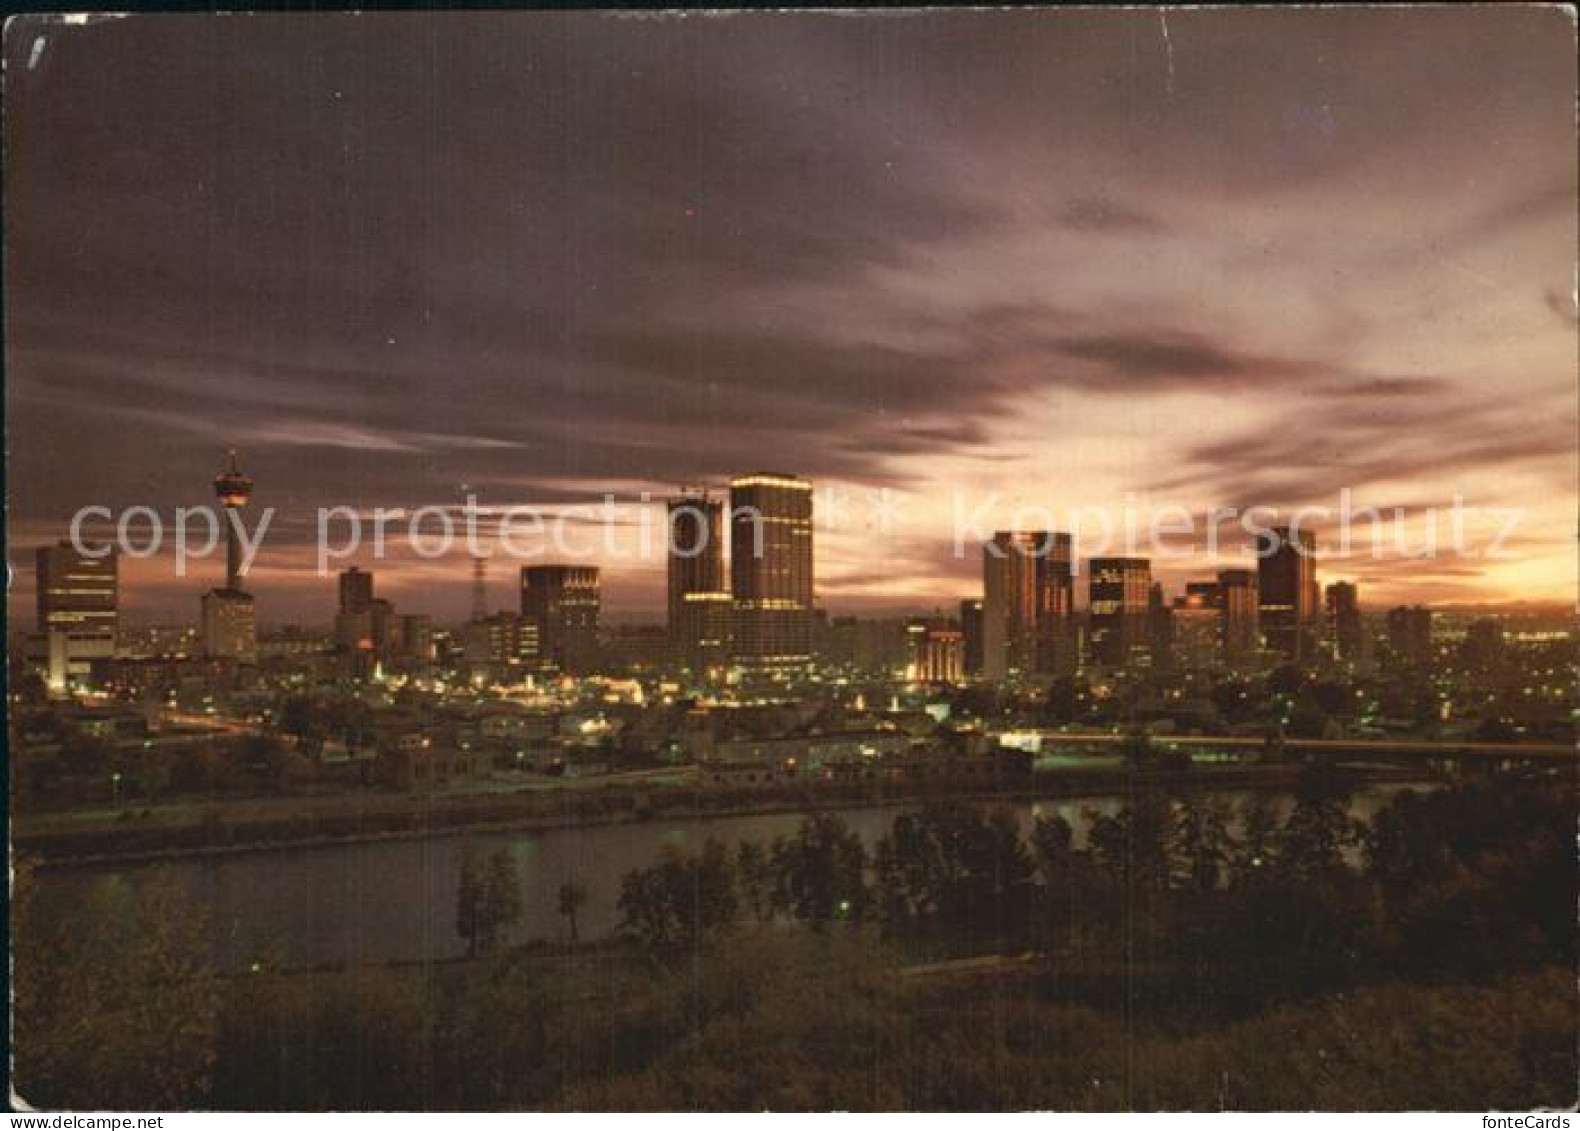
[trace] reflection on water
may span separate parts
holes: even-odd
[[[450,957],[465,949],[454,925],[457,885],[463,849],[468,840],[481,855],[505,846],[514,857],[522,882],[523,920],[514,933],[517,940],[561,937],[567,929],[556,902],[559,886],[573,878],[585,886],[589,898],[577,917],[584,938],[610,933],[618,923],[615,901],[621,878],[630,870],[656,861],[666,847],[695,848],[711,835],[730,844],[742,840],[768,841],[794,831],[802,816],[788,813],[486,834],[443,834],[432,838],[272,850],[186,860],[168,864],[102,865],[48,869],[39,874],[41,907],[77,930],[88,926],[71,918],[104,898],[124,905],[136,880],[153,868],[171,868],[187,892],[210,909],[216,966],[234,972],[260,960],[285,967]],[[1121,805],[1117,797],[1042,800],[1012,804],[1026,832],[1035,817],[1064,817],[1083,838],[1093,813],[1113,814]],[[915,806],[896,805],[839,811],[870,848],[888,830],[895,814]],[[1356,794],[1353,813],[1368,819],[1400,786],[1377,786]],[[1246,794],[1230,793],[1222,796],[1236,805]]]

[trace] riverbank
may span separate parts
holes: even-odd
[[[948,798],[982,803],[1121,795],[1141,787],[1174,791],[1288,790],[1301,770],[1296,764],[1201,765],[1177,771],[1065,768],[971,784],[882,781],[781,787],[770,790],[708,790],[685,785],[547,789],[512,792],[433,794],[350,793],[339,796],[231,801],[164,808],[143,818],[54,814],[33,819],[14,815],[13,846],[45,866],[154,862],[162,859],[233,855],[272,850],[413,839],[445,832],[528,832],[669,820],[686,820],[874,807]],[[1358,782],[1424,782],[1421,773],[1375,767],[1355,771]]]

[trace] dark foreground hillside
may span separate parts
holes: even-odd
[[[627,876],[618,897],[626,928],[621,940],[573,943],[579,894],[567,885],[564,942],[509,947],[514,874],[506,860],[475,861],[455,921],[476,952],[467,961],[288,973],[269,968],[223,980],[206,969],[213,924],[174,890],[157,883],[81,914],[95,928],[47,938],[28,907],[28,870],[18,873],[16,1090],[39,1107],[309,1109],[1522,1109],[1573,1104],[1577,1080],[1572,792],[1564,780],[1502,780],[1398,797],[1366,827],[1348,818],[1342,780],[1312,773],[1285,807],[1254,801],[1234,812],[1205,797],[1169,797],[1138,777],[1124,811],[1097,820],[1083,844],[1057,819],[1018,829],[1003,811],[945,804],[903,814],[871,854],[833,815],[810,816],[794,837],[669,856]]]

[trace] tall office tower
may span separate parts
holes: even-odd
[[[338,581],[338,609],[334,624],[334,641],[336,649],[348,658],[350,675],[365,677],[372,674],[381,648],[381,618],[375,615],[375,604],[388,605],[374,600],[373,574],[352,566],[339,574]]]
[[[725,586],[723,504],[703,491],[687,491],[670,501],[668,509],[668,633],[674,659],[697,674],[720,668],[728,663],[733,599]]]
[[[471,621],[476,622],[484,620],[488,615],[488,569],[486,556],[475,552],[472,559]]]
[[[684,595],[682,660],[690,671],[699,675],[717,675],[729,664],[732,653],[735,617],[733,597],[727,592],[697,592]]]
[[[1331,643],[1335,660],[1342,664],[1353,665],[1363,660],[1363,637],[1357,587],[1354,583],[1339,581],[1326,587],[1326,607],[1328,626],[1328,638]]]
[[[520,613],[537,627],[537,649],[541,656],[567,673],[586,674],[596,669],[598,658],[597,636],[600,607],[600,576],[598,567],[585,565],[540,565],[523,567],[520,573],[521,594]]]
[[[913,619],[906,626],[908,654],[905,677],[914,682],[957,683],[963,679],[965,643],[964,635],[959,625],[939,617]]]
[[[368,611],[374,600],[374,575],[357,567],[352,567],[338,574],[338,587],[339,613],[353,615]]]
[[[730,572],[734,614],[733,656],[742,667],[763,675],[788,675],[806,671],[812,663],[812,615],[814,576],[812,484],[802,478],[772,473],[756,473],[733,479],[730,485]]]
[[[1317,591],[1315,539],[1309,531],[1301,531],[1295,541],[1291,541],[1289,528],[1274,528],[1258,536],[1258,581],[1260,626],[1268,648],[1297,665],[1315,661],[1317,629],[1320,619],[1314,595]]]
[[[1314,657],[1321,654],[1327,642],[1326,621],[1324,614],[1324,591],[1316,576],[1313,568],[1313,576],[1309,579],[1306,607],[1310,612],[1304,623],[1306,628],[1311,650],[1310,655]]]
[[[50,691],[57,694],[66,691],[71,680],[87,674],[93,660],[110,658],[115,654],[118,623],[118,568],[115,550],[109,547],[104,555],[95,558],[79,552],[70,541],[61,541],[55,545],[39,547],[36,553],[36,593],[37,627],[47,649],[46,682]]]
[[[397,617],[397,626],[393,632],[396,658],[406,666],[420,668],[432,663],[435,658],[432,617],[428,614],[403,614]]]
[[[347,653],[360,652],[372,652],[374,645],[373,614],[368,608],[357,612],[338,612],[334,622],[333,639],[336,650]]]
[[[1039,673],[1056,676],[1072,676],[1079,667],[1075,627],[1074,584],[1071,535],[1063,533],[1045,532],[1038,536],[1034,575],[1034,590],[1036,626],[1036,669]]]
[[[1089,592],[1090,648],[1094,662],[1107,667],[1123,667],[1131,665],[1146,645],[1145,627],[1151,588],[1150,562],[1141,558],[1094,558],[1089,563]]]
[[[998,532],[984,547],[984,598],[982,604],[982,673],[989,679],[1002,680],[1012,673],[1026,676],[1038,673],[1071,674],[1076,668],[1071,543],[1069,534],[1049,532]]]
[[[984,623],[984,602],[980,599],[967,598],[960,601],[959,616],[963,638],[963,674],[967,676],[980,676],[983,671],[984,643],[983,639]]]
[[[1386,617],[1387,636],[1390,654],[1396,663],[1411,667],[1425,667],[1431,661],[1432,643],[1432,613],[1430,609],[1418,605],[1407,607],[1402,606],[1389,610]]]
[[[1175,628],[1172,609],[1166,601],[1161,583],[1155,581],[1149,586],[1146,627],[1147,648],[1152,668],[1161,671],[1172,671],[1174,663]]]
[[[1002,681],[1012,674],[1032,675],[1036,660],[1036,579],[1035,554],[1042,543],[1037,534],[1022,532],[999,532],[983,547],[984,585],[983,616],[983,674],[989,680]]]
[[[1221,570],[1217,576],[1218,599],[1221,616],[1220,639],[1224,663],[1231,668],[1240,668],[1253,664],[1259,651],[1259,601],[1256,572],[1248,569]]]
[[[226,578],[224,587],[211,590],[202,597],[202,633],[204,650],[207,656],[249,660],[256,657],[256,625],[253,596],[242,589],[242,553],[239,511],[249,503],[253,488],[253,481],[238,470],[236,451],[230,450],[227,468],[213,480],[215,494],[224,512],[223,519],[226,530]]]
[[[1175,599],[1172,606],[1171,627],[1175,650],[1187,671],[1204,671],[1216,666],[1221,656],[1222,589],[1217,582],[1188,582],[1183,595]]]

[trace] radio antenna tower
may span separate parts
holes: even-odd
[[[472,547],[472,570],[471,619],[474,623],[484,621],[488,615],[487,584],[487,564],[486,557],[477,545],[474,539],[469,542]],[[465,504],[469,511],[468,522],[473,521],[476,517],[470,513],[470,508],[476,507],[476,494],[468,484],[462,483],[460,490],[465,499]]]
[[[485,556],[476,553],[472,560],[472,609],[471,618],[475,623],[486,619],[488,612],[487,589],[487,561]]]

